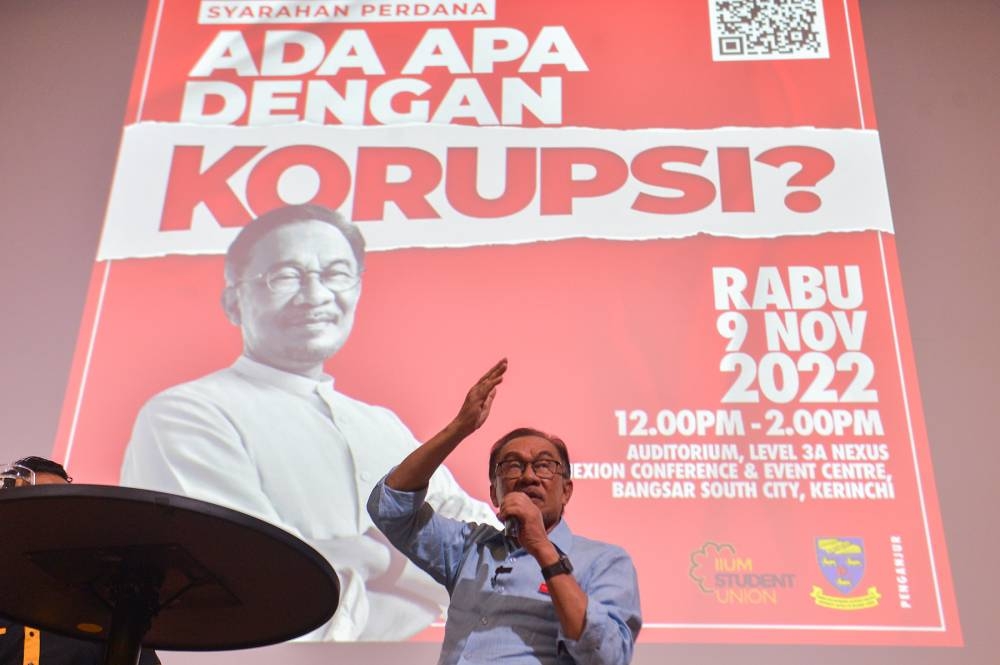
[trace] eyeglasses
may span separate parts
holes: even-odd
[[[46,476],[52,475],[67,483],[73,483],[73,478],[58,472],[44,470],[36,473],[32,468],[23,464],[13,463],[8,464],[0,464],[0,490],[24,486],[30,486],[38,484],[38,473],[42,473]],[[48,484],[43,477],[43,484]]]
[[[315,274],[321,286],[332,292],[343,292],[355,287],[360,281],[360,275],[341,268],[330,268],[322,270],[308,270],[292,266],[283,266],[237,282],[236,285],[257,281],[263,281],[271,292],[276,295],[292,295],[300,292],[308,275]]]
[[[506,480],[512,480],[519,479],[530,465],[535,476],[543,480],[549,480],[562,473],[562,463],[556,460],[548,459],[540,459],[528,462],[515,459],[500,461],[496,467],[496,477]]]
[[[35,473],[31,468],[16,464],[0,465],[0,489],[7,489],[15,487],[19,485],[35,485]]]

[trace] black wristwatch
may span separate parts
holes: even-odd
[[[548,566],[541,568],[541,570],[543,577],[546,581],[557,575],[564,574],[569,574],[573,572],[573,567],[568,557],[564,554],[561,554],[557,562]]]

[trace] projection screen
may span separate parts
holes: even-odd
[[[612,16],[568,2],[151,2],[146,12],[114,175],[52,455],[69,465],[78,481],[156,487],[156,472],[123,476],[122,459],[137,439],[137,415],[154,396],[232,365],[241,352],[241,334],[222,307],[225,249],[248,220],[280,205],[315,203],[339,210],[358,225],[369,248],[350,339],[325,365],[339,392],[397,415],[418,441],[429,437],[451,418],[470,382],[501,355],[510,358],[511,370],[488,424],[447,461],[456,483],[474,499],[489,503],[485,451],[501,433],[524,424],[551,430],[569,442],[576,490],[567,517],[577,532],[623,545],[637,562],[643,600],[642,644],[712,643],[959,646],[963,643],[914,361],[857,2],[688,2],[666,11],[655,2],[617,5]],[[293,523],[266,484],[227,493],[187,481],[206,472],[196,451],[219,442],[191,435],[180,455],[165,461],[194,495],[255,513],[247,493],[275,507],[261,515],[323,547],[330,526]],[[388,462],[365,462],[376,440],[350,451],[359,496],[388,470]],[[436,645],[442,633],[440,616],[404,639]],[[333,466],[303,472],[303,483],[339,482]],[[341,646],[289,645],[303,659]],[[323,510],[358,513],[358,505],[333,505]],[[201,427],[195,408],[177,415]]]

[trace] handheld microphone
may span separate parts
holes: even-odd
[[[519,532],[519,521],[514,517],[509,517],[504,521],[505,535],[512,540],[516,540]]]
[[[509,515],[504,521],[504,533],[507,538],[512,541],[517,541],[520,527],[520,522],[516,517]]]

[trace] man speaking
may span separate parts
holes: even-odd
[[[451,601],[439,664],[502,662],[517,665],[552,665],[570,663],[593,665],[628,665],[641,624],[637,578],[630,556],[619,547],[572,534],[562,514],[573,493],[568,450],[560,438],[529,428],[515,429],[494,443],[489,456],[490,497],[508,527],[502,531],[490,525],[447,518],[428,501],[433,476],[450,453],[485,421],[508,363],[500,361],[473,386],[457,416],[437,435],[407,456],[373,491],[367,506],[375,522],[397,548],[449,590]]]
[[[156,395],[139,412],[122,466],[120,484],[180,494],[223,505],[258,517],[305,539],[325,556],[341,577],[341,603],[331,622],[305,638],[315,640],[402,640],[416,633],[440,616],[448,596],[425,574],[396,552],[373,526],[364,503],[378,478],[419,444],[404,424],[388,409],[363,403],[338,392],[322,365],[343,346],[350,333],[362,287],[364,240],[357,228],[336,212],[315,205],[280,207],[256,219],[242,229],[227,251],[222,304],[227,318],[242,331],[243,353],[231,366]],[[477,521],[495,521],[491,508],[467,495],[445,468],[432,478],[428,500],[446,516]]]

